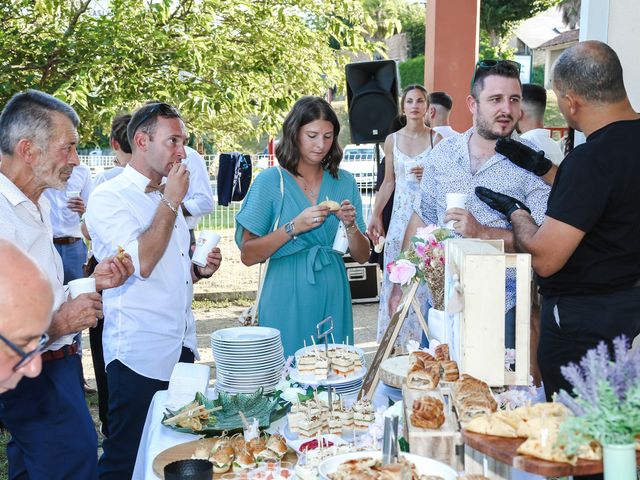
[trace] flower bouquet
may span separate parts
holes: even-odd
[[[572,363],[561,368],[562,375],[572,384],[574,397],[562,389],[555,399],[568,407],[575,415],[563,423],[560,429],[559,441],[564,444],[566,453],[571,455],[578,451],[580,446],[595,440],[604,447],[608,445],[632,445],[636,435],[640,434],[640,350],[630,351],[626,337],[620,336],[613,341],[615,362],[611,360],[608,347],[602,341],[596,349],[589,350],[578,365]]]
[[[422,228],[418,228],[415,235],[411,239],[408,249],[401,253],[397,259],[386,266],[390,281],[405,286],[416,280],[427,283],[429,291],[431,304],[435,309],[444,310],[444,275],[445,271],[444,240],[454,237],[450,230],[431,225]]]

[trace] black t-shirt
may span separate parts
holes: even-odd
[[[549,197],[546,215],[577,228],[586,233],[583,239],[564,267],[556,273],[546,278],[539,278],[540,291],[544,296],[567,295],[581,295],[610,293],[630,287],[640,279],[640,120],[614,122],[592,133],[584,144],[578,146],[565,158],[559,169]]]

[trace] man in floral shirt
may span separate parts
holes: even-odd
[[[506,251],[515,252],[513,232],[505,215],[494,210],[478,199],[474,193],[476,187],[483,186],[493,190],[497,189],[523,201],[531,208],[532,215],[538,224],[542,223],[550,188],[541,178],[516,165],[501,153],[496,145],[497,140],[510,137],[519,140],[515,131],[515,126],[521,115],[522,88],[519,78],[519,66],[514,61],[479,61],[472,82],[471,94],[467,97],[467,104],[473,115],[473,127],[460,135],[444,139],[433,149],[428,159],[421,182],[421,194],[416,200],[415,211],[406,230],[403,250],[408,246],[409,240],[417,228],[430,224],[443,226],[452,220],[455,234],[464,238],[503,239]],[[509,348],[515,347],[515,278],[512,271],[507,275],[506,296],[505,345]],[[467,197],[465,208],[454,208],[446,210],[446,193],[465,193]],[[392,307],[399,302],[400,290],[396,287],[396,301],[392,303]]]

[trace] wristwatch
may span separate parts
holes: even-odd
[[[295,240],[296,238],[295,233],[294,235],[295,226],[293,221],[290,221],[284,225],[285,233],[287,233],[291,238]]]

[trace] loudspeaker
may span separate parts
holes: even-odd
[[[391,59],[382,61],[360,62],[346,65],[346,74],[348,109],[348,113],[351,130],[351,142],[357,144],[383,142],[389,132],[389,126],[398,113],[398,82],[397,63]]]

